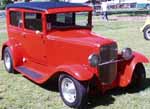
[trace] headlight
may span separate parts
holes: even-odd
[[[129,48],[124,48],[122,51],[122,57],[126,60],[130,60],[133,56],[132,50]]]
[[[97,54],[91,54],[88,58],[88,60],[89,64],[93,67],[95,67],[99,64],[100,58]]]

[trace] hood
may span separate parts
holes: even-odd
[[[63,30],[61,31],[54,31],[50,32],[50,34],[46,37],[49,39],[55,39],[63,41],[66,41],[72,43],[77,43],[83,45],[95,46],[99,47],[103,45],[111,44],[112,43],[116,43],[116,42],[112,40],[102,36],[90,31],[91,30]]]

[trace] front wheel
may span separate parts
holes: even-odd
[[[4,50],[3,54],[4,64],[6,71],[8,71],[10,73],[14,73],[13,62],[13,60],[11,52],[9,48],[10,47],[6,47]]]
[[[144,64],[137,64],[134,70],[132,78],[131,85],[137,89],[141,90],[142,88],[143,90],[144,86],[146,79],[146,74],[145,69],[143,65]]]
[[[146,40],[150,40],[150,25],[147,25],[144,29],[143,31],[144,35],[144,37]]]
[[[85,108],[87,104],[86,105],[87,101],[87,89],[86,85],[85,85],[72,77],[68,75],[64,74],[63,74],[61,75],[60,75],[58,84],[59,86],[59,90],[61,97],[65,104],[71,107],[75,108],[79,108],[83,109]]]

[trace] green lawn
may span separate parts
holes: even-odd
[[[69,109],[68,107],[64,105],[57,91],[53,91],[53,88],[50,88],[50,90],[47,90],[35,84],[27,79],[23,77],[19,74],[9,74],[5,71],[1,61],[0,62],[0,109],[54,109]],[[140,32],[140,28],[144,23],[144,21],[111,21],[107,22],[103,21],[99,21],[99,17],[94,17],[94,21],[93,25],[96,26],[92,29],[97,33],[100,34],[109,38],[112,38],[118,42],[118,45],[120,50],[125,47],[130,47],[134,50],[135,50],[144,54],[148,57],[150,58],[150,42],[145,40],[143,36],[142,32]],[[89,104],[89,108],[100,109],[133,109],[149,109],[150,105],[150,72],[149,67],[150,69],[149,63],[147,66],[146,64],[147,80],[145,86],[146,88],[143,90],[139,92],[134,93],[130,93],[126,90],[116,89],[112,91],[107,92],[105,95],[97,97],[91,99],[91,104]],[[2,32],[0,34],[0,47],[1,49],[1,44],[5,39],[6,41],[6,33]],[[1,22],[3,20],[0,19],[0,29],[4,29],[6,24]]]
[[[4,18],[0,18],[0,30],[3,29],[7,28],[6,27],[6,25],[5,22],[4,24],[5,20]]]

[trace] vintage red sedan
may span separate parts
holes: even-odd
[[[2,58],[4,62],[5,67],[8,72],[12,73],[16,71],[21,73],[24,76],[39,84],[43,84],[50,79],[57,78],[60,94],[65,104],[71,107],[84,107],[87,100],[88,93],[92,90],[98,90],[102,92],[117,87],[126,87],[131,84],[134,83],[137,87],[141,87],[144,80],[146,76],[145,71],[143,64],[148,62],[148,59],[140,53],[132,51],[130,48],[125,48],[119,53],[116,41],[107,38],[100,35],[98,35],[91,31],[92,29],[92,8],[88,6],[81,4],[70,3],[60,2],[32,2],[28,3],[21,3],[11,4],[7,6],[6,11],[7,15],[6,16],[7,22],[8,40],[3,44],[2,51]]]

